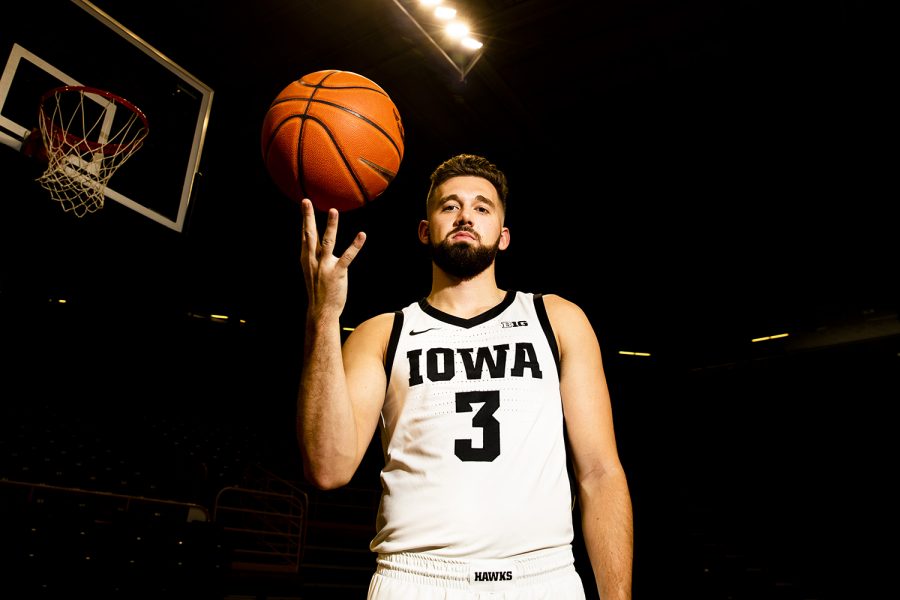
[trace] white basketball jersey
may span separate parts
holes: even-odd
[[[540,294],[509,292],[501,304],[479,316],[465,320],[442,312],[421,300],[397,312],[387,355],[388,384],[380,431],[386,463],[381,475],[383,489],[372,552],[425,552],[448,558],[505,558],[532,551],[569,545],[573,538],[572,508],[559,381],[558,350]]]

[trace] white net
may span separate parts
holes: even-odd
[[[42,100],[39,116],[40,131],[47,154],[48,164],[43,174],[37,180],[64,209],[80,217],[103,208],[107,183],[115,171],[141,147],[148,133],[147,119],[139,109],[124,99],[103,90],[78,86],[66,86],[47,93]]]

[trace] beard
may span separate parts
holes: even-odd
[[[499,250],[499,239],[492,245],[475,245],[465,242],[452,242],[446,239],[436,243],[430,239],[429,247],[432,260],[440,268],[449,275],[464,280],[469,280],[481,273],[492,264]]]

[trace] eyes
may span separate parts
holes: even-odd
[[[456,203],[448,203],[441,206],[440,212],[445,213],[450,213],[455,212],[461,210],[461,206]],[[489,206],[482,204],[478,204],[473,209],[474,211],[482,214],[487,215],[491,214],[491,210]]]

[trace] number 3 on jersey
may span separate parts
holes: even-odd
[[[500,455],[500,423],[492,416],[499,409],[499,391],[477,391],[475,392],[463,392],[456,394],[456,413],[473,412],[473,404],[483,403],[483,405],[475,414],[472,419],[472,426],[483,429],[483,442],[481,448],[474,448],[471,439],[455,439],[455,454],[461,461],[470,461],[491,462]]]

